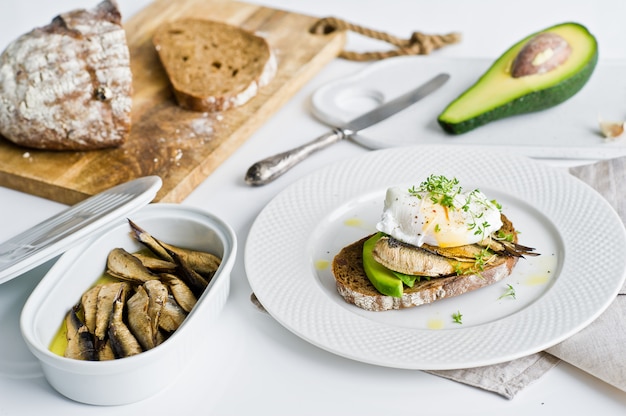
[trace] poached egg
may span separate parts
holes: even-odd
[[[420,247],[424,244],[441,247],[453,247],[477,243],[501,228],[502,224],[499,207],[478,190],[463,192],[461,188],[457,187],[440,194],[424,189],[426,182],[418,189],[412,189],[397,187],[392,187],[387,190],[381,219],[376,226],[377,230],[389,235],[402,242]],[[441,197],[446,195],[447,199],[442,201]]]

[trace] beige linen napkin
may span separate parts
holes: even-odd
[[[538,379],[562,360],[569,363],[626,392],[626,283],[616,299],[602,315],[586,328],[563,342],[545,351],[500,364],[469,369],[429,371],[429,373],[496,393],[510,400],[520,391]],[[622,192],[626,175],[626,157],[569,169],[571,173],[587,183],[605,197],[616,210],[622,220],[626,224],[626,192]],[[251,299],[259,309],[265,310],[252,293]]]
[[[551,354],[573,365],[626,392],[626,282],[614,302],[596,321],[575,335],[561,343],[547,350]],[[622,220],[626,225],[626,189],[624,188],[626,179],[626,156],[616,159],[600,162],[590,166],[571,168],[570,172],[592,186],[603,195],[616,210]]]
[[[431,371],[430,373],[497,393],[510,399],[518,392],[538,379],[561,360],[569,363],[626,392],[626,283],[616,299],[606,311],[588,327],[561,343],[542,352],[501,364],[471,369],[438,371]],[[578,167],[570,168],[570,173],[584,181],[599,192],[615,208],[623,222],[626,223],[626,193],[623,188],[626,177],[626,158],[619,158]]]

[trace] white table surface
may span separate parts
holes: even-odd
[[[367,65],[337,59],[329,64],[192,193],[183,201],[184,205],[200,207],[220,216],[234,228],[239,240],[238,260],[233,271],[231,296],[219,320],[209,329],[215,338],[215,348],[197,355],[196,361],[167,389],[154,397],[138,403],[114,408],[82,405],[62,397],[47,384],[19,336],[17,311],[0,318],[0,415],[61,414],[65,415],[136,414],[163,414],[190,411],[200,414],[231,415],[307,415],[328,414],[529,415],[617,415],[626,412],[626,394],[565,363],[561,363],[512,400],[421,372],[378,367],[339,357],[309,344],[282,327],[269,316],[256,310],[249,301],[250,291],[243,263],[245,243],[250,226],[264,205],[289,184],[325,165],[364,153],[365,149],[348,142],[339,143],[331,150],[315,155],[272,184],[257,188],[248,187],[242,180],[246,169],[260,157],[265,157],[302,143],[325,132],[327,127],[313,118],[308,108],[308,100],[315,89],[334,79],[351,74]],[[602,0],[528,0],[524,2],[481,1],[373,0],[253,0],[266,5],[322,17],[332,15],[369,27],[404,37],[417,30],[429,33],[462,32],[463,42],[437,52],[438,56],[494,58],[523,36],[548,26],[570,20],[584,23],[598,38],[602,60],[625,59],[626,2]],[[3,2],[0,18],[0,49],[4,48],[11,40],[34,27],[44,25],[59,12],[95,5],[97,1],[64,0],[60,1],[23,0]],[[0,187],[0,241],[5,240],[65,208],[62,204]],[[13,281],[0,286],[0,291],[16,291],[15,310],[21,308],[26,292],[47,270],[49,264],[39,268],[22,282]],[[359,50],[386,47],[356,35],[348,35],[348,48]],[[128,18],[147,4],[150,0],[119,0],[123,16]],[[19,368],[28,368],[24,374],[17,374]]]

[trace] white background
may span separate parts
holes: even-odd
[[[315,89],[330,81],[364,68],[366,64],[335,60],[325,68],[259,130],[227,161],[199,186],[182,204],[203,208],[221,217],[235,229],[241,246],[233,273],[231,296],[219,322],[208,328],[215,340],[212,350],[199,352],[195,364],[185,369],[172,386],[155,397],[136,404],[112,408],[87,406],[70,401],[56,393],[41,376],[21,341],[17,327],[21,298],[45,271],[44,266],[22,280],[0,285],[0,296],[15,296],[14,301],[0,306],[0,415],[61,414],[67,415],[140,414],[194,413],[223,415],[370,414],[486,415],[623,414],[626,407],[626,394],[563,362],[510,401],[496,395],[420,372],[376,367],[338,357],[311,345],[287,331],[268,316],[255,310],[249,301],[250,290],[243,265],[243,255],[248,231],[257,214],[267,202],[286,186],[304,175],[330,163],[361,154],[367,151],[349,142],[337,144],[333,149],[314,156],[274,183],[260,188],[250,188],[242,181],[245,170],[260,157],[268,156],[309,140],[326,131],[328,127],[311,117],[307,102]],[[524,2],[395,0],[376,1],[338,0],[266,0],[259,3],[321,17],[336,16],[367,27],[407,38],[413,30],[428,33],[462,32],[463,42],[437,52],[437,56],[446,57],[494,59],[517,40],[537,30],[570,20],[585,24],[599,41],[601,61],[626,59],[625,1],[559,1],[529,0]],[[80,7],[91,7],[96,1],[64,1],[23,0],[3,3],[0,13],[0,49],[24,32],[47,23],[58,13]],[[63,209],[63,205],[0,187],[0,242]],[[386,47],[356,35],[349,35],[347,49],[360,50]],[[119,0],[123,16],[128,18],[150,2],[146,0]]]

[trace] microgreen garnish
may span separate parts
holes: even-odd
[[[452,314],[452,318],[454,323],[461,324],[462,324],[462,315],[459,310],[457,312]]]
[[[421,193],[426,193],[432,202],[450,208],[455,208],[454,203],[455,196],[461,193],[462,189],[457,178],[449,179],[442,175],[437,175],[431,174],[427,180],[421,183],[418,188],[413,187],[409,189],[409,193],[418,197],[421,198]]]
[[[500,230],[499,229],[496,233],[496,238],[500,240],[504,240],[508,242],[512,242],[514,241],[515,233],[505,233],[504,231]]]
[[[502,299],[506,297],[510,297],[514,299],[516,298],[515,288],[512,285],[508,284],[507,283],[508,288],[506,292],[499,297],[498,299]]]
[[[484,270],[484,266],[489,262],[494,255],[490,252],[488,248],[483,248],[480,253],[478,253],[475,257],[475,266],[479,271],[483,271]]]
[[[458,275],[464,275],[475,274],[482,278],[480,272],[484,270],[485,266],[497,256],[486,247],[474,256],[474,262],[472,267],[463,267],[463,263],[459,262],[455,264],[455,273]]]

